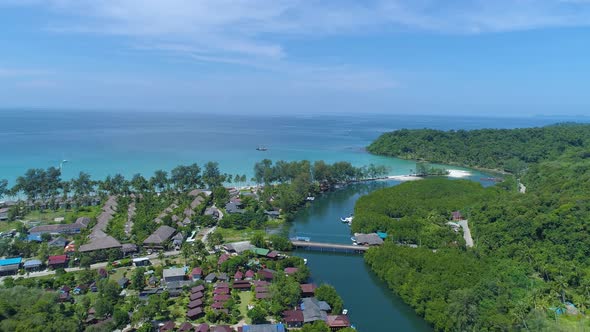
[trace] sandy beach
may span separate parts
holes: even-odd
[[[471,172],[463,170],[456,170],[450,169],[448,170],[449,174],[446,176],[454,178],[463,178],[471,176],[472,174]]]
[[[411,181],[420,180],[423,178],[421,177],[409,175],[396,175],[394,176],[388,176],[387,178],[388,180],[405,181]]]

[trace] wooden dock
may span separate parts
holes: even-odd
[[[326,243],[318,242],[298,241],[292,240],[291,243],[295,248],[304,249],[316,250],[323,251],[348,252],[363,253],[370,248],[367,246],[363,246],[342,244]]]

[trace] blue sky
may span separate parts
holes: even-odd
[[[272,0],[161,0],[0,0],[0,108],[20,107],[110,110],[168,110],[235,113],[401,113],[495,115],[584,115],[590,113],[590,0],[461,0],[445,1],[423,0],[358,1]]]

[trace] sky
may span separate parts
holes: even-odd
[[[0,109],[23,108],[94,110],[196,111],[214,113],[314,113],[363,113],[480,115],[484,116],[537,115],[590,115],[590,0],[369,0],[363,1],[267,0],[0,0]]]

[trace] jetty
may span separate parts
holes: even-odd
[[[329,243],[305,241],[291,240],[292,245],[296,248],[301,249],[337,252],[344,252],[363,253],[370,248],[367,246],[353,245],[341,244]]]

